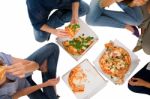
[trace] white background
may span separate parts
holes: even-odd
[[[26,5],[26,0],[1,0],[0,5],[0,51],[11,54],[15,57],[24,58],[31,54],[31,53],[45,44],[51,42],[55,42],[55,36],[51,36],[51,40],[47,42],[41,43],[36,42],[34,39],[33,30],[32,32],[32,27],[29,20]],[[98,54],[102,51],[104,47],[104,43],[108,42],[109,40],[113,40],[117,38],[119,40],[126,46],[130,49],[132,50],[135,44],[136,44],[137,38],[133,36],[130,32],[124,29],[111,28],[105,27],[90,27],[96,32],[99,37],[99,41],[92,47],[84,57],[77,62],[70,56],[61,48],[60,49],[60,54],[58,66],[58,70],[57,75],[61,77],[64,74],[80,62],[87,58],[93,63]],[[90,99],[100,99],[106,98],[106,99],[110,98],[117,99],[124,98],[128,99],[130,98],[139,99],[143,98],[144,99],[149,99],[148,95],[137,94],[132,92],[128,90],[127,85],[127,81],[122,85],[121,86],[115,85],[111,82],[108,82],[107,86]],[[60,99],[76,99],[72,92],[70,90],[65,84],[62,80],[61,80],[57,87],[58,94],[61,96]],[[146,55],[142,50],[136,53],[139,57],[141,61],[140,62],[140,63],[136,69],[130,77],[133,75],[140,69],[148,62],[150,61],[150,56]],[[38,83],[41,83],[40,72],[36,71],[33,76],[34,76],[34,80]],[[114,5],[110,8],[112,8],[116,10],[120,9],[116,6],[118,5]],[[83,0],[89,4],[90,0]],[[20,99],[28,99],[27,97],[23,97]],[[82,17],[83,21],[86,17]]]

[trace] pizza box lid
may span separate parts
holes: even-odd
[[[140,60],[139,60],[138,56],[131,51],[124,45],[119,41],[116,39],[114,41],[110,41],[114,43],[114,45],[119,46],[125,49],[129,54],[131,58],[131,63],[130,67],[128,71],[125,75],[124,81],[124,83],[127,79],[135,69],[138,65]],[[103,72],[101,68],[100,67],[99,60],[101,56],[102,56],[105,51],[105,48],[96,59],[94,62],[96,70],[101,74],[102,74],[111,81],[115,84],[117,84],[114,79],[110,78],[112,77]]]
[[[98,41],[98,37],[92,29],[80,19],[79,18],[80,30],[74,37],[75,38],[76,38],[82,35],[83,33],[85,36],[89,36],[94,37],[94,42],[80,55],[72,55],[68,52],[66,53],[70,54],[77,62],[91,47]],[[56,42],[65,50],[64,45],[63,47],[62,42],[66,41],[67,40],[72,40],[73,38],[72,39],[68,38],[56,38]]]
[[[75,95],[77,99],[90,99],[90,97],[91,97],[106,86],[107,82],[96,70],[92,64],[86,59],[78,65],[76,65],[81,67],[79,68],[82,68],[87,77],[87,79],[85,83],[85,88],[84,92],[75,93],[73,92]],[[70,69],[70,71],[63,75],[62,80],[63,78],[63,80],[67,85],[70,89],[71,89],[68,82],[68,78],[71,71]]]

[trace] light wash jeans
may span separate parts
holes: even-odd
[[[72,13],[72,4],[62,4],[63,6],[59,8],[50,16],[47,22],[48,26],[52,27],[53,28],[57,28],[63,25],[67,22],[71,21]],[[40,42],[45,42],[43,41],[49,40],[50,36],[50,34],[46,32],[36,30],[35,28],[34,30],[34,35],[36,40]],[[89,10],[89,7],[85,2],[81,1],[80,3],[79,12],[79,16],[83,16],[87,14]],[[51,11],[53,10],[52,8]]]
[[[143,15],[140,7],[134,7],[132,8],[127,6],[126,4],[122,3],[118,3],[118,4],[123,11],[122,12],[120,11],[113,11],[107,10],[104,8],[100,7],[99,2],[99,0],[92,0],[90,4],[90,10],[86,17],[86,20],[89,25],[98,26],[106,26],[110,27],[123,28],[128,24],[128,25],[137,26],[141,24],[143,20]]]
[[[56,44],[52,43],[50,43],[46,45],[36,51],[26,59],[29,60],[37,62],[40,66],[45,60],[47,60],[48,66],[48,72],[44,73],[42,73],[42,78],[44,83],[45,82],[50,79],[55,78],[56,78],[56,72],[58,59],[59,53],[59,48]],[[41,90],[36,91],[29,95],[28,95],[30,99],[57,99],[57,95],[55,91],[55,88],[51,86],[52,87],[47,87],[43,88],[43,91]],[[32,77],[28,77],[27,79],[31,86],[37,85],[36,84],[32,79]]]

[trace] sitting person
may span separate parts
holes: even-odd
[[[137,43],[134,49],[133,48],[133,52],[136,52],[142,49],[145,51],[143,52],[147,52],[145,53],[150,54],[150,52],[147,50],[150,49],[150,39],[149,41],[150,33],[150,1],[148,1],[148,3],[141,7],[144,18],[144,19],[142,23],[142,24],[138,27],[141,28],[141,34]]]
[[[25,59],[21,59],[13,57],[12,56],[1,52],[0,55],[0,99],[17,99],[22,96],[28,95],[30,99],[58,99],[55,88],[56,84],[59,82],[59,78],[56,78],[56,72],[57,64],[59,53],[59,49],[57,45],[53,43],[49,43],[41,48]],[[43,83],[38,85],[33,81],[31,76],[34,71],[36,70],[39,69],[42,71],[42,75]],[[43,88],[43,91],[40,89]]]
[[[149,78],[150,74],[150,63],[147,63],[146,66],[145,65],[143,69],[142,69],[129,80],[128,88],[132,91],[137,93],[141,93],[150,95],[150,76]]]
[[[57,36],[58,37],[66,37],[68,36],[65,30],[56,28],[60,27],[65,24],[65,23],[70,21],[72,25],[73,24],[77,24],[78,22],[78,17],[82,16],[88,13],[89,9],[89,7],[84,1],[80,0],[27,0],[27,6],[30,20],[32,24],[34,32],[35,39],[40,42],[45,42],[43,41],[49,40],[51,34],[53,34]],[[51,14],[52,11],[54,11],[55,12]]]
[[[143,20],[143,16],[140,6],[144,5],[148,0],[116,0],[92,0],[90,4],[90,10],[86,17],[86,20],[89,25],[98,26],[106,26],[120,28],[124,28],[130,31],[137,37],[139,37],[139,32],[137,27],[136,26],[140,25]],[[110,5],[115,2],[116,2],[123,11],[117,11],[107,10],[104,8],[110,6]]]

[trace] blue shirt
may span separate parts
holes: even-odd
[[[27,0],[27,5],[29,17],[31,22],[33,26],[36,30],[40,30],[41,26],[47,23],[48,17],[50,13],[51,10],[56,9],[62,8],[68,5],[70,5],[74,2],[78,2],[81,0]]]
[[[12,95],[13,95],[18,91],[22,89],[30,86],[29,82],[24,78],[22,79],[20,79],[10,74],[6,74],[7,79],[12,80],[12,82],[6,83],[2,86],[0,88],[0,99],[12,99]],[[12,63],[12,59],[11,55],[10,55],[0,52],[0,58],[4,63],[5,64],[8,66],[10,66]]]

